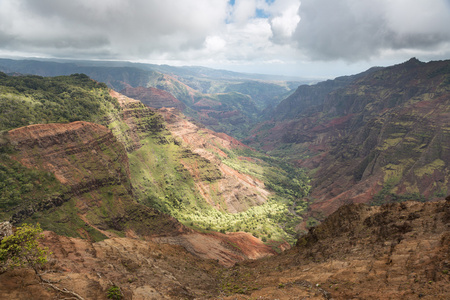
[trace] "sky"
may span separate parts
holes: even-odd
[[[450,59],[450,0],[94,0],[0,0],[0,57],[29,57],[108,60],[120,60],[175,65],[195,65],[243,72],[297,76],[309,78],[332,78],[337,76],[355,74],[374,66],[385,66],[400,63],[414,57],[422,61]]]

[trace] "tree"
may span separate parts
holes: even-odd
[[[2,239],[0,243],[0,272],[17,267],[31,267],[38,275],[38,269],[47,262],[48,248],[41,248],[38,243],[38,239],[44,237],[40,234],[42,230],[39,224],[35,226],[28,224],[24,224],[17,228],[15,233]]]

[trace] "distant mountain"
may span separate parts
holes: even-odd
[[[377,204],[408,199],[429,200],[445,196],[450,190],[450,103],[450,61],[421,62],[414,58],[404,63],[386,68],[375,68],[355,76],[340,78],[310,86],[301,86],[289,97],[283,101],[268,115],[270,119],[254,128],[246,143],[254,147],[260,147],[270,154],[286,157],[300,166],[309,168],[313,173],[312,208],[328,215],[344,203],[359,202]]]
[[[205,124],[211,129],[240,137],[245,136],[251,126],[257,121],[264,109],[271,108],[275,106],[301,83],[307,83],[311,81],[280,76],[249,74],[199,67],[175,67],[164,65],[160,65],[124,62],[97,61],[37,60],[22,60],[0,59],[0,71],[11,73],[30,74],[42,76],[56,76],[80,73],[85,74],[99,82],[103,82],[115,90],[127,93],[125,89],[140,88],[141,92],[128,94],[150,105],[148,93],[142,93],[142,88],[155,88],[166,91],[183,103],[175,106],[173,99],[166,97],[167,104],[162,97],[158,103],[154,102],[155,107],[176,107],[180,109],[186,114]]]

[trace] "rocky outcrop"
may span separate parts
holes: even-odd
[[[229,288],[235,292],[247,288],[248,298],[293,299],[297,297],[306,297],[316,299],[446,299],[450,292],[449,274],[450,270],[450,204],[443,201],[425,203],[409,202],[390,204],[379,207],[371,207],[361,204],[351,204],[340,208],[307,234],[298,240],[297,246],[279,256],[259,261],[241,264],[228,272],[227,280],[238,288]]]
[[[12,225],[10,222],[6,221],[7,222],[0,222],[0,241],[4,238],[12,235],[13,233]]]

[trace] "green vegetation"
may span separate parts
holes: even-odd
[[[392,191],[398,183],[400,179],[399,177],[390,177],[384,182],[382,190],[375,195],[374,195],[371,205],[381,205],[386,203],[401,202],[412,200],[416,201],[425,202],[426,198],[422,195],[418,193],[412,193],[398,194]]]
[[[40,247],[37,240],[42,237],[40,234],[42,230],[39,224],[35,226],[27,224],[24,224],[17,228],[15,233],[2,239],[0,243],[0,271],[3,271],[17,267],[31,267],[38,275],[38,269],[47,262],[48,249]]]
[[[227,85],[224,92],[236,92],[251,96],[258,108],[262,111],[269,105],[275,106],[281,99],[277,98],[283,95],[285,99],[290,91],[290,89],[288,86],[284,86],[280,84],[276,84],[272,83],[256,81],[248,81],[250,82],[245,82]]]
[[[225,149],[221,149],[229,156],[225,159],[223,159],[223,163],[237,170],[242,173],[248,174],[256,177],[264,182],[266,187],[275,192],[278,197],[288,200],[292,204],[296,201],[305,197],[309,194],[310,188],[310,180],[305,170],[300,168],[296,168],[290,163],[280,158],[272,157],[250,149],[235,150],[231,152]]]
[[[36,169],[29,169],[11,158],[10,153],[0,152],[0,220],[4,220],[9,218],[22,210],[33,207],[37,208],[41,205],[50,204],[54,199],[65,198],[66,188],[61,184],[56,179],[52,173]]]
[[[121,291],[119,287],[115,285],[114,285],[109,288],[108,289],[107,294],[107,298],[109,299],[118,300],[123,299],[123,296]]]
[[[415,171],[415,175],[419,177],[423,177],[425,175],[431,175],[433,174],[435,170],[439,170],[444,168],[445,166],[446,165],[444,161],[440,159],[437,159],[432,162],[420,168],[417,168]]]
[[[106,239],[107,237],[95,229],[84,222],[78,215],[78,209],[75,204],[76,204],[74,199],[70,199],[70,200],[57,207],[52,208],[47,210],[37,211],[30,217],[24,220],[24,222],[40,222],[41,226],[46,230],[49,230],[61,235],[73,237],[83,238],[94,241],[100,241]]]
[[[207,183],[212,191],[217,190],[217,181],[221,176],[220,171],[210,162],[186,148],[175,140],[166,131],[161,131],[153,136],[145,138],[140,149],[129,154],[132,183],[141,202],[173,216],[186,225],[201,230],[211,230],[225,232],[246,231],[266,241],[272,240],[294,242],[294,238],[297,233],[295,227],[302,220],[301,215],[307,209],[307,204],[303,199],[309,192],[309,180],[303,170],[297,169],[280,159],[274,159],[254,151],[248,150],[236,150],[230,151],[224,148],[220,149],[228,154],[227,158],[220,157],[223,163],[242,173],[251,175],[263,181],[273,193],[269,201],[259,206],[253,206],[242,212],[236,213],[230,213],[226,211],[226,205],[220,195],[212,195],[214,204],[221,209],[216,209],[204,200],[197,187],[194,178],[183,164],[197,167],[194,172],[198,178]],[[241,156],[246,154],[247,160]]]
[[[221,277],[220,282],[220,291],[224,294],[228,296],[238,294],[249,294],[256,290],[261,289],[256,282],[247,282],[247,279],[253,278],[255,275],[252,271],[240,272],[237,269],[233,268],[221,273],[220,275]]]
[[[98,83],[92,80],[84,74],[75,74],[68,76],[50,77],[28,76],[22,76],[12,77],[0,72],[0,130],[7,130],[33,124],[54,123],[63,123],[81,120],[102,123],[105,115],[114,110],[119,110],[119,105],[116,99],[110,96],[106,85],[102,83]]]

